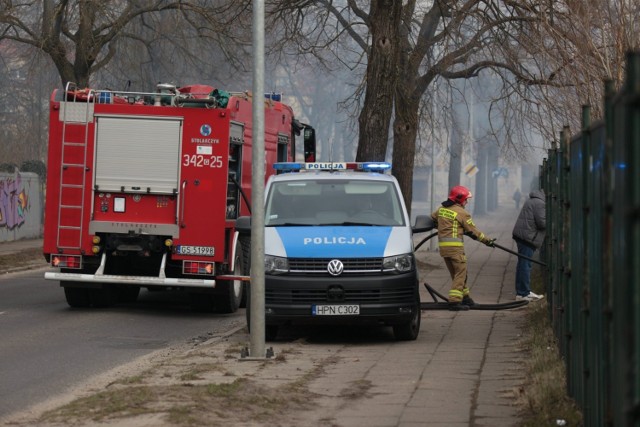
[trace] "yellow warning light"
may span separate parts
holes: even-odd
[[[99,244],[101,240],[100,236],[96,236],[98,235],[94,236],[93,235],[92,241],[94,245],[95,243],[95,245]]]
[[[100,251],[100,246],[94,245],[96,246],[92,246],[92,250],[93,254],[98,254]]]
[[[170,247],[173,246],[173,242],[172,239],[166,239],[164,243],[166,247]]]

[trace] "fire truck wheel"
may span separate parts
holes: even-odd
[[[243,290],[244,286],[242,280],[232,280],[228,281],[221,281],[216,285],[217,291],[214,300],[216,311],[220,313],[233,313],[237,311],[240,305],[242,298]],[[236,242],[235,255],[233,275],[242,275],[244,272],[244,261],[240,242]]]
[[[84,288],[64,287],[64,289],[66,300],[69,306],[73,308],[85,308],[90,306],[90,302],[88,290]]]
[[[242,275],[250,275],[251,257],[250,236],[241,236],[239,240],[241,244],[244,270]],[[247,303],[248,295],[250,292],[250,286],[248,282],[243,282],[242,297],[239,307],[242,308],[247,308]]]
[[[215,307],[214,304],[214,297],[211,293],[195,292],[191,292],[189,295],[191,307],[196,311],[203,312],[213,312]]]
[[[140,287],[136,286],[123,286],[118,288],[118,297],[117,295],[118,302],[127,303],[133,303],[137,301],[140,291]]]
[[[251,296],[249,291],[245,296],[246,296],[246,307],[245,314],[247,329],[249,333],[250,331],[250,322],[251,302]]]
[[[96,289],[89,289],[89,296],[91,303],[92,307],[98,307],[102,308],[111,306],[115,304],[117,300],[118,293],[116,288],[112,286],[105,286],[104,288]]]

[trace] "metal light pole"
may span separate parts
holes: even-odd
[[[254,358],[265,358],[265,306],[264,302],[265,288],[264,265],[264,197],[265,174],[264,107],[264,14],[265,8],[263,0],[253,0],[253,29],[252,33],[253,45],[253,98],[252,107],[253,121],[252,138],[253,142],[252,151],[252,196],[251,241],[251,281],[250,290],[251,294],[250,315],[250,342],[249,357]]]

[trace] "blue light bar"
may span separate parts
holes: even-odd
[[[280,162],[278,163],[274,163],[273,167],[275,170],[284,171],[291,171],[304,169],[304,163],[292,162]]]
[[[391,164],[387,162],[365,162],[363,163],[362,164],[362,170],[376,172],[383,172],[383,171],[391,169]]]
[[[348,170],[366,172],[382,172],[391,169],[391,164],[387,162],[312,162],[308,163],[290,162],[280,162],[273,165],[274,169],[280,171],[297,171],[304,170],[327,171],[343,171]]]

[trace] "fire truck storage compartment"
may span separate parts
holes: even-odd
[[[182,125],[181,118],[165,118],[157,119],[145,117],[126,118],[101,116],[97,118],[96,135],[95,189],[104,192],[138,192],[162,194],[175,194],[178,189]]]

